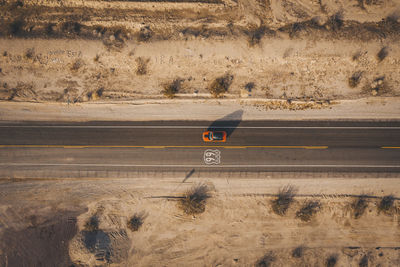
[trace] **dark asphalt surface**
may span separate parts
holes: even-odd
[[[327,122],[307,121],[282,122],[272,121],[228,121],[206,122],[171,121],[167,122],[120,122],[116,123],[96,122],[67,124],[54,122],[38,123],[0,124],[0,170],[11,172],[15,169],[30,171],[47,169],[104,171],[122,169],[129,171],[143,170],[188,169],[211,169],[227,171],[317,171],[391,172],[400,172],[400,122],[369,122],[331,121]],[[227,143],[204,143],[201,138],[202,132],[208,129],[224,130],[228,132]],[[206,164],[204,152],[208,149],[218,149],[220,156],[219,164]],[[307,149],[296,146],[324,146],[324,149]]]

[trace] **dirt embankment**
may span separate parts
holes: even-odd
[[[279,109],[294,108],[292,101],[303,101],[300,109],[312,107],[311,101],[329,104],[331,100],[352,99],[368,96],[399,96],[400,75],[396,70],[400,68],[400,48],[398,44],[400,31],[398,0],[364,1],[211,1],[196,2],[190,1],[156,2],[134,1],[5,1],[1,2],[0,53],[0,99],[4,101],[26,101],[71,103],[92,101],[131,100],[149,98],[208,98],[212,97],[280,99],[289,103],[271,103],[270,107]]]

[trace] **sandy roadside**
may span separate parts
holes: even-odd
[[[265,107],[269,101],[261,100],[142,100],[128,102],[100,103],[83,103],[75,104],[45,103],[13,102],[0,102],[0,121],[112,121],[141,121],[164,120],[214,120],[219,119],[238,110],[243,110],[242,118],[229,117],[229,119],[256,120],[302,120],[306,119],[327,120],[331,119],[348,120],[395,120],[400,119],[400,98],[381,98],[368,98],[353,100],[338,101],[330,106],[314,109],[291,111],[293,110],[270,110]]]

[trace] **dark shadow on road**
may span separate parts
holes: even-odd
[[[209,131],[217,130],[220,131],[226,131],[228,139],[230,136],[238,126],[242,120],[243,112],[243,110],[238,110],[236,111],[231,113],[211,123],[211,125],[206,129]]]
[[[195,170],[196,169],[192,169],[186,176],[182,182],[183,183],[187,180],[194,174]]]

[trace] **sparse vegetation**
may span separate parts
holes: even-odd
[[[292,252],[292,257],[296,258],[300,258],[303,257],[304,251],[304,247],[302,246],[298,246],[300,247],[296,247]]]
[[[272,252],[268,252],[270,253],[265,254],[262,258],[257,261],[255,265],[257,267],[267,267],[271,266],[271,265],[276,259]]]
[[[71,69],[72,71],[76,71],[80,69],[84,64],[83,60],[80,59],[76,59],[72,64]]]
[[[26,50],[24,56],[25,58],[29,59],[33,59],[35,55],[35,50],[34,48],[30,48]]]
[[[207,198],[208,200],[211,196],[210,191],[208,186],[204,184],[198,184],[193,187],[186,192],[179,202],[179,206],[186,214],[191,215],[202,213],[205,211],[206,204]]]
[[[145,42],[149,41],[151,38],[153,34],[153,32],[150,28],[150,26],[145,26],[141,28],[137,36],[138,41]]]
[[[326,28],[329,30],[337,31],[341,29],[343,25],[343,14],[342,12],[338,12],[336,13],[330,17],[329,18],[325,25],[325,29]]]
[[[360,82],[362,76],[362,72],[360,71],[356,71],[358,72],[353,73],[353,75],[349,78],[348,83],[351,88],[353,88],[357,87]]]
[[[360,259],[358,266],[359,264],[359,267],[368,267],[368,257],[369,256],[365,255]]]
[[[169,98],[174,98],[176,93],[180,91],[179,90],[183,81],[182,79],[177,78],[171,83],[166,84],[162,87],[164,87],[163,92],[164,95]]]
[[[389,49],[388,47],[384,47],[378,52],[377,57],[379,62],[383,61],[388,55],[389,53]]]
[[[328,257],[325,263],[325,266],[328,267],[332,267],[336,266],[338,258],[338,256],[336,255],[332,255]]]
[[[246,86],[244,86],[247,91],[250,92],[252,91],[253,88],[254,90],[255,84],[254,82],[249,82],[244,85]]]
[[[97,216],[96,215],[92,215],[85,224],[85,230],[90,232],[94,232],[99,230],[99,220]]]
[[[321,205],[319,201],[306,201],[300,209],[300,210],[296,212],[296,217],[300,219],[305,222],[309,222],[316,213],[320,210]]]
[[[357,61],[362,55],[361,51],[357,51],[357,52],[353,54],[352,59],[353,61]]]
[[[360,196],[353,201],[350,206],[351,206],[353,215],[355,219],[357,219],[361,217],[364,214],[365,210],[368,206],[367,200],[365,196]]]
[[[364,93],[371,94],[374,96],[379,95],[387,94],[388,93],[392,90],[388,83],[385,79],[385,76],[382,76],[375,79],[370,83],[372,84],[366,84],[363,88]]]
[[[379,212],[383,212],[388,214],[392,211],[394,207],[394,203],[395,199],[393,195],[387,195],[389,196],[384,196],[380,201],[378,205],[378,210]]]
[[[135,213],[129,220],[127,224],[127,227],[132,231],[138,231],[139,229],[143,224],[146,217],[145,213],[143,212],[139,213]]]
[[[233,75],[228,74],[224,74],[226,75],[217,78],[213,81],[209,87],[209,90],[211,94],[215,97],[219,97],[223,96],[224,93],[227,92],[233,80]]]
[[[137,67],[136,72],[137,75],[143,75],[147,74],[148,70],[148,64],[150,60],[149,58],[146,59],[142,57],[137,57],[139,58],[136,58]]]
[[[21,35],[24,30],[25,29],[23,29],[26,24],[23,18],[18,18],[14,20],[9,24],[9,29],[8,33],[13,36],[16,36]]]
[[[251,47],[259,44],[262,38],[262,37],[266,35],[271,36],[275,35],[275,31],[274,31],[270,29],[264,25],[262,25],[262,26],[250,29],[250,30],[246,32],[248,36],[248,42]]]
[[[279,190],[277,198],[272,201],[272,208],[275,213],[282,216],[285,215],[291,204],[293,203],[295,194],[297,190],[294,186],[290,185],[284,187]]]

